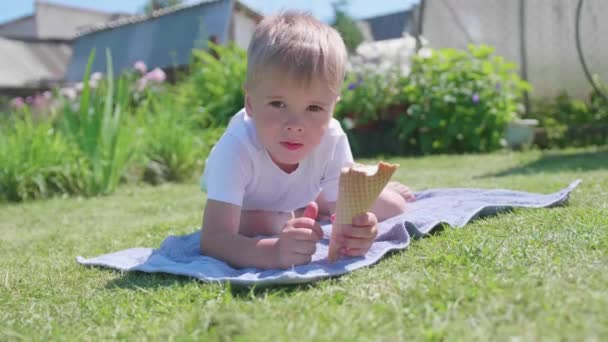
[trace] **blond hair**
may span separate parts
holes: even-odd
[[[344,78],[347,53],[344,43],[339,33],[331,27],[321,22],[308,13],[289,11],[278,15],[265,17],[257,26],[248,49],[248,61],[245,87],[250,88],[255,85],[256,78],[270,68],[279,70],[292,80],[309,84],[313,78],[319,77],[324,82],[338,95]]]

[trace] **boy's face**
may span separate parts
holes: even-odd
[[[319,144],[328,126],[338,95],[332,92],[326,84],[316,79],[312,80],[308,85],[295,83],[277,71],[265,73],[256,84],[246,90],[245,104],[247,112],[254,120],[258,138],[267,151],[274,162],[285,172],[291,172],[295,170],[300,162]]]

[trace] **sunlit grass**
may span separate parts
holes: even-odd
[[[75,255],[92,256],[135,246],[156,247],[169,234],[186,234],[198,228],[205,201],[196,184],[150,186],[121,186],[114,195],[87,199],[69,198],[0,205],[0,340],[92,340],[109,339],[138,340],[276,340],[512,340],[605,340],[608,336],[608,185],[608,151],[604,148],[543,153],[535,152],[389,159],[402,165],[395,177],[417,190],[438,187],[466,187],[505,188],[546,193],[559,190],[578,177],[584,181],[573,193],[568,206],[550,209],[526,209],[478,220],[459,230],[445,229],[429,238],[413,241],[409,249],[384,257],[377,265],[338,278],[300,286],[257,288],[243,288],[222,284],[209,284],[171,275],[120,272],[108,269],[83,267],[75,262]]]

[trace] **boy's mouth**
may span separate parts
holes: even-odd
[[[289,150],[296,150],[302,147],[304,145],[300,143],[289,142],[285,141],[280,143],[282,146]]]

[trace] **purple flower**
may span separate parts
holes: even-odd
[[[502,85],[499,81],[498,83],[496,83],[495,87],[497,91],[500,91],[502,89]]]
[[[50,91],[47,91],[43,92],[42,96],[47,100],[50,100],[52,97],[52,93]]]
[[[147,66],[144,61],[139,60],[134,63],[134,69],[141,73],[143,76],[147,71]]]
[[[363,83],[363,78],[360,76],[358,76],[357,81],[349,84],[348,86],[348,90],[353,90],[355,89]]]
[[[25,106],[25,102],[23,98],[21,97],[16,97],[11,100],[11,106],[17,109],[19,109]]]
[[[474,104],[477,104],[479,102],[480,98],[480,96],[476,93],[472,95],[471,99]]]

